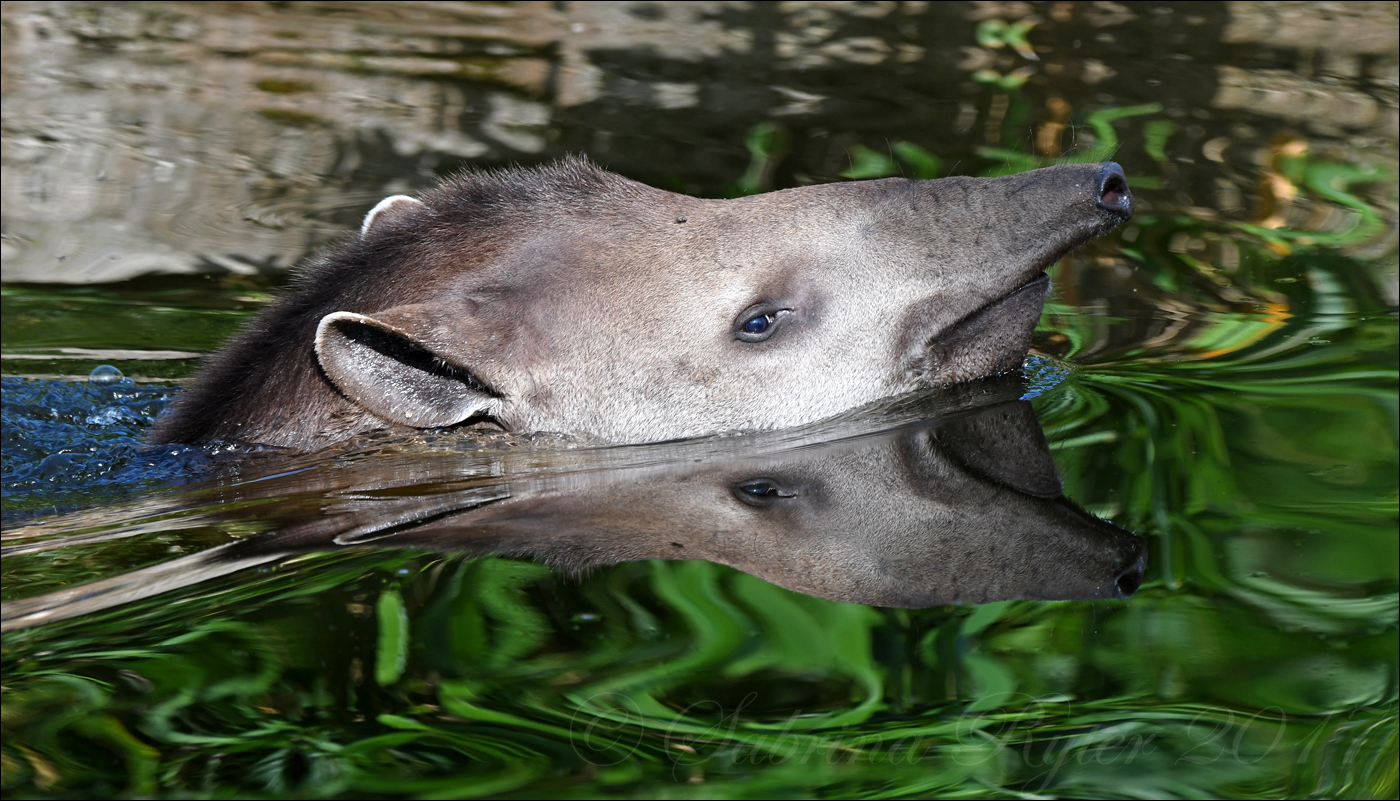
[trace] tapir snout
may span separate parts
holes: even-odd
[[[811,422],[888,396],[1018,369],[1050,287],[1043,271],[1074,247],[1128,219],[1134,204],[1118,164],[1062,165],[999,178],[891,179],[811,186],[733,200],[698,199],[658,190],[606,172],[580,158],[546,167],[459,175],[419,198],[391,197],[371,210],[358,236],[320,254],[306,266],[300,285],[218,354],[155,427],[154,442],[236,440],[311,449],[376,428],[476,425],[518,432],[574,432],[617,442],[654,441],[728,430],[781,428]]]

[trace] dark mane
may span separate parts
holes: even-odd
[[[614,200],[646,191],[644,186],[602,170],[584,157],[572,156],[545,166],[462,171],[420,196],[425,207],[329,246],[297,267],[287,293],[247,324],[241,333],[213,354],[157,422],[148,439],[153,445],[174,442],[197,444],[214,440],[271,442],[285,444],[351,433],[364,415],[338,393],[322,373],[314,352],[314,335],[321,317],[334,311],[375,312],[391,299],[398,303],[426,291],[425,275],[438,275],[486,260],[502,245],[506,218],[538,222],[549,216],[591,210]]]
[[[421,197],[427,205],[455,222],[483,214],[518,213],[524,210],[546,207],[553,211],[595,204],[600,200],[635,195],[646,188],[642,185],[603,170],[585,157],[571,155],[561,160],[536,167],[512,167],[497,169],[467,169],[453,175]]]

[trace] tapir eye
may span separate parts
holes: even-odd
[[[796,493],[785,488],[775,480],[767,478],[756,478],[734,484],[731,491],[737,499],[748,505],[762,508],[771,506],[783,499],[796,497]]]
[[[771,337],[779,326],[783,317],[791,314],[791,309],[761,310],[751,310],[740,316],[736,332],[736,338],[745,342],[758,342],[763,341]]]

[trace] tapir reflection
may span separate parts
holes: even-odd
[[[374,541],[404,547],[530,557],[564,569],[583,570],[611,563],[644,559],[702,559],[725,564],[798,592],[839,601],[910,608],[1011,599],[1093,599],[1130,597],[1140,584],[1146,556],[1142,539],[1087,513],[1063,497],[1060,482],[1029,402],[1000,405],[937,427],[916,427],[884,435],[683,471],[673,466],[586,477],[571,487],[488,503]],[[340,536],[346,545],[363,538]]]
[[[1145,561],[1144,540],[1084,511],[1063,496],[1060,481],[1029,401],[1010,401],[872,435],[735,458],[683,459],[482,483],[460,490],[436,483],[432,492],[396,487],[390,492],[345,492],[315,520],[61,593],[6,604],[5,627],[14,628],[106,608],[296,553],[360,546],[525,557],[576,573],[618,562],[647,559],[701,559],[722,563],[791,590],[832,600],[906,608],[1015,599],[1098,599],[1131,597],[1141,582]]]

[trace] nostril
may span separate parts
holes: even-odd
[[[1118,164],[1110,162],[1103,165],[1100,175],[1098,194],[1098,203],[1100,207],[1113,211],[1131,215],[1133,204],[1126,177]]]
[[[1119,176],[1115,175],[1111,175],[1105,182],[1101,190],[1101,194],[1100,201],[1106,205],[1112,206],[1116,206],[1120,204],[1126,192],[1126,181]]]
[[[1137,591],[1141,585],[1144,567],[1143,560],[1139,560],[1115,578],[1115,586],[1118,590],[1122,599],[1130,597]]]

